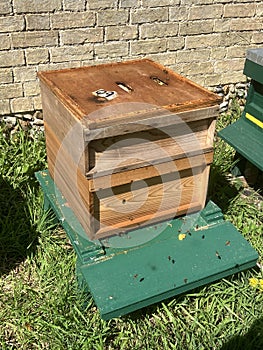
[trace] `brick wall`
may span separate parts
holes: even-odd
[[[204,86],[232,83],[246,80],[242,73],[246,50],[251,47],[258,47],[263,45],[263,1],[240,0],[236,1],[220,0],[22,0],[0,0],[0,115],[42,109],[36,71],[81,66],[126,59],[148,57],[164,64]]]

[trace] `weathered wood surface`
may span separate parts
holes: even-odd
[[[147,222],[151,223],[183,214],[190,210],[198,210],[204,206],[207,186],[208,165],[212,162],[213,152],[198,155],[191,158],[184,158],[168,163],[162,163],[157,166],[138,168],[133,171],[122,172],[111,175],[108,179],[102,178],[88,180],[80,171],[67,152],[60,144],[56,136],[48,126],[46,126],[47,152],[50,172],[58,187],[62,189],[65,197],[91,239],[97,239],[128,230],[134,227],[139,227]],[[122,214],[123,207],[129,210]],[[146,189],[143,184],[147,184]]]
[[[57,186],[67,200],[68,205],[71,207],[76,216],[91,239],[95,238],[95,232],[99,229],[97,219],[94,220],[94,213],[99,211],[95,208],[98,203],[96,200],[96,196],[89,191],[89,186],[88,181],[79,169],[68,153],[60,143],[58,139],[51,129],[46,125],[45,129],[47,150],[48,162],[49,171]]]
[[[188,125],[184,124],[174,125],[160,129],[154,129],[121,136],[102,139],[89,143],[88,147],[89,151],[89,164],[90,170],[86,173],[87,177],[104,175],[115,172],[119,172],[159,163],[191,156],[211,151],[212,143],[212,139],[208,137],[208,131],[212,122],[211,118],[205,120],[189,123]]]
[[[45,84],[41,83],[41,94],[45,127],[47,127],[55,133],[57,141],[62,145],[67,152],[71,159],[76,164],[84,175],[86,171],[86,162],[88,162],[87,158],[88,154],[85,150],[85,142],[83,138],[83,128],[79,121],[63,104]],[[52,137],[48,145],[49,148],[52,148]]]
[[[102,122],[98,125],[94,123],[89,123],[89,128],[84,126],[84,138],[87,142],[98,139],[137,132],[138,131],[149,130],[153,128],[159,128],[206,119],[215,118],[218,116],[219,107],[218,105],[200,108],[195,108],[191,110],[180,112],[172,113],[162,108],[156,108],[153,110],[146,112],[141,111],[139,106],[137,104],[131,105],[116,105],[115,110],[115,119],[112,118],[107,120],[106,123]],[[110,106],[96,111],[96,113],[108,115],[113,113],[113,109]],[[122,113],[125,109],[126,113],[128,108],[132,109],[132,113],[125,114],[125,119],[123,119],[124,114]],[[134,113],[138,109],[141,113]]]
[[[100,173],[94,174],[89,180],[89,188],[90,192],[95,192],[102,189],[105,189],[131,183],[138,181],[142,179],[146,179],[178,171],[179,172],[183,170],[189,169],[193,169],[193,171],[198,167],[208,166],[212,163],[213,159],[213,151],[212,147],[208,153],[203,153],[192,156],[188,158],[182,158],[175,160],[163,163],[147,166],[141,168],[137,168],[130,170],[103,175]],[[206,191],[205,187],[204,185],[203,190]]]
[[[219,97],[171,71],[149,60],[139,60],[130,62],[39,73],[43,106],[48,162],[51,175],[85,230],[90,239],[98,239],[156,222],[201,209],[205,204],[210,165],[213,158],[213,140]],[[111,101],[103,103],[94,100],[91,92],[100,88],[118,91],[118,97]],[[121,83],[131,88],[128,92],[120,88]],[[160,79],[161,85],[155,83]]]
[[[199,167],[199,171],[193,176],[186,172],[182,172],[179,179],[168,182],[154,184],[155,179],[149,179],[148,185],[152,181],[151,186],[126,192],[125,191],[118,193],[119,188],[113,192],[114,197],[110,196],[103,198],[103,194],[106,195],[107,191],[98,192],[99,201],[100,221],[100,228],[96,233],[95,237],[98,239],[107,237],[116,234],[124,233],[132,229],[166,220],[189,213],[196,212],[200,210],[204,207],[206,199],[208,178],[209,176],[209,165],[204,168]],[[169,174],[171,178],[179,175]],[[126,205],[126,209],[123,213],[123,209]]]
[[[193,203],[197,203],[202,207],[204,203],[200,203],[200,191],[203,190],[200,185],[202,172],[206,169],[202,169],[194,177],[191,173],[190,169],[175,173],[166,174],[135,182],[130,185],[125,185],[114,188],[98,191],[97,193],[100,203],[100,219],[101,223],[110,226],[128,226],[145,221],[144,216],[149,217],[149,215],[161,217],[162,213],[173,209],[173,216],[178,216],[177,211],[182,212],[182,208],[188,210]]]
[[[157,166],[138,168],[132,171],[113,174],[106,179],[102,178],[89,180],[84,177],[51,130],[47,125],[46,130],[48,161],[50,172],[58,187],[63,189],[63,194],[90,238],[97,239],[129,230],[134,227],[139,227],[146,223],[151,223],[183,214],[190,210],[198,210],[204,206],[207,187],[207,176],[209,172],[208,166],[212,161],[213,152],[198,155],[191,158],[184,158],[168,163],[162,163]],[[123,214],[123,207],[126,210]],[[51,149],[48,144],[52,144]]]
[[[218,104],[221,99],[216,95],[159,64],[147,59],[124,62],[71,69],[65,69],[56,71],[40,72],[38,76],[54,93],[63,103],[68,109],[72,111],[77,118],[85,120],[86,125],[93,124],[93,128],[97,128],[100,124],[104,125],[116,119],[116,115],[113,108],[113,114],[93,113],[106,106],[113,106],[121,103],[125,105],[136,102],[143,104],[141,112],[137,111],[133,113],[132,109],[129,113],[133,120],[139,120],[143,118],[139,115],[152,112],[156,109],[163,108],[173,112],[176,112],[211,106]],[[106,102],[98,102],[91,93],[101,88],[111,91],[114,90],[119,94],[116,99]],[[130,86],[132,90],[130,93],[125,91],[118,86],[117,82],[123,82],[126,86]],[[119,112],[117,119],[123,121],[127,120],[126,110],[123,115]],[[153,77],[157,78],[165,84],[159,85]]]

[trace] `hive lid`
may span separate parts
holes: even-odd
[[[136,114],[138,121],[138,115],[148,113],[159,108],[176,112],[216,105],[222,100],[219,96],[203,88],[159,64],[147,59],[130,61],[119,63],[115,63],[52,71],[40,72],[38,75],[41,81],[45,83],[62,102],[67,108],[71,110],[78,119],[84,120],[87,125],[94,123],[97,125],[108,120],[116,119],[118,114],[118,121],[122,120],[121,115],[125,118],[125,114]],[[97,100],[91,93],[99,89],[103,89],[107,91],[117,91],[117,97],[109,101],[103,102]],[[96,113],[97,111],[110,106],[112,107],[112,113]],[[118,108],[121,104],[126,108]]]
[[[253,62],[262,66],[263,66],[263,48],[259,48],[257,49],[251,49],[247,50],[247,53],[246,58]]]
[[[260,49],[251,49],[247,51],[246,59],[244,67],[243,73],[247,76],[261,84],[263,84],[263,48],[258,48]]]

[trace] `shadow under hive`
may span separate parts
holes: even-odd
[[[39,73],[44,116],[49,170],[35,174],[44,192],[46,210],[51,208],[65,230],[77,255],[76,272],[80,287],[90,292],[103,319],[120,316],[143,307],[256,265],[258,254],[230,223],[224,221],[220,209],[211,201],[205,207],[209,170],[213,155],[213,140],[215,121],[218,111],[219,97],[158,64],[148,60],[141,60],[113,64]],[[100,89],[117,92],[117,97],[111,100],[96,99],[93,93]]]

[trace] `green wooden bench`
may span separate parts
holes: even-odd
[[[263,172],[263,48],[258,49],[252,49],[248,50],[243,73],[252,79],[248,93],[246,104],[243,112],[240,118],[234,123],[219,132],[218,135],[233,147],[242,156],[253,164]]]

